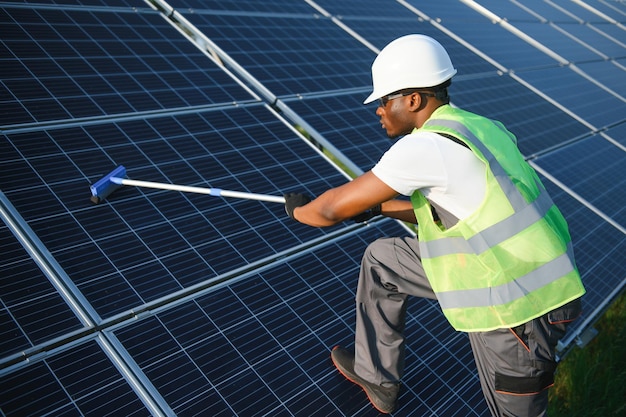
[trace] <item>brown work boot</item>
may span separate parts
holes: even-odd
[[[369,400],[376,409],[382,413],[388,414],[392,412],[396,409],[397,401],[400,385],[399,383],[392,383],[381,385],[374,384],[367,381],[358,376],[354,370],[354,352],[336,345],[331,352],[331,358],[335,366],[345,378],[361,387],[367,395]]]

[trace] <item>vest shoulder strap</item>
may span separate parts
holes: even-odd
[[[450,134],[441,132],[437,132],[437,134],[442,136],[455,142],[456,143],[461,145],[469,149],[470,149],[468,145],[464,142],[456,137]]]

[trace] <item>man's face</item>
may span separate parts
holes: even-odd
[[[376,111],[376,115],[380,117],[380,122],[382,126],[386,131],[388,137],[393,139],[410,133],[415,127],[414,115],[413,112],[409,111],[408,107],[412,98],[411,94],[406,96],[400,96],[388,101],[384,100],[379,105]]]

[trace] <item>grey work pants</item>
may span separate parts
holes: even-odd
[[[369,245],[363,257],[357,290],[356,303],[355,370],[358,375],[372,383],[399,382],[403,374],[405,345],[404,328],[408,295],[437,299],[423,271],[417,239],[408,237],[380,239]],[[552,384],[555,367],[554,350],[559,338],[563,336],[567,323],[577,317],[580,311],[580,302],[573,302],[544,316],[531,321],[514,329],[502,329],[486,332],[470,332],[469,336],[484,396],[493,416],[545,416],[548,398],[546,389]]]

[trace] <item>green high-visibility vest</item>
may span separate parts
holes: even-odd
[[[429,202],[418,189],[411,197],[418,225],[418,237],[423,267],[446,317],[455,329],[462,331],[482,331],[514,327],[546,313],[583,295],[585,290],[575,264],[571,240],[565,219],[551,199],[533,168],[526,162],[517,147],[515,137],[502,124],[460,109],[446,105],[437,109],[429,119],[418,131],[429,131],[451,135],[466,143],[475,155],[486,164],[486,194],[479,208],[473,213],[448,229],[434,220]]]

